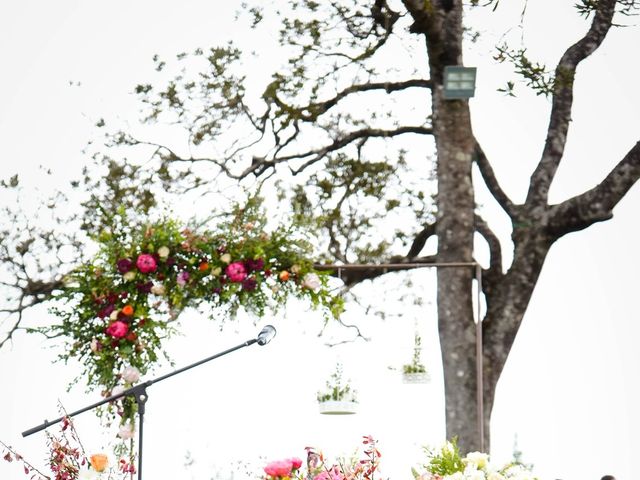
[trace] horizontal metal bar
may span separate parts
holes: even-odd
[[[433,263],[397,263],[375,264],[314,264],[314,268],[318,270],[332,270],[336,269],[345,270],[370,269],[390,269],[413,268],[428,268],[475,267],[479,265],[475,262],[437,262]]]

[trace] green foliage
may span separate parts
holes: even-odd
[[[443,477],[464,471],[465,466],[458,447],[457,444],[457,440],[454,438],[451,442],[447,442],[437,453],[426,448],[425,450],[430,458],[425,467],[430,473]]]
[[[526,53],[526,49],[512,49],[507,44],[503,44],[496,47],[497,53],[493,58],[500,63],[509,62],[514,66],[515,73],[522,77],[526,85],[539,95],[550,96],[553,92],[555,81],[552,74],[547,69],[545,65],[531,60]],[[513,97],[515,84],[509,81],[505,87],[498,89],[503,92]]]

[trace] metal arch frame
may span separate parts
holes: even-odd
[[[432,263],[396,263],[374,264],[318,264],[313,266],[319,270],[337,270],[338,274],[343,270],[379,269],[379,270],[425,268],[458,268],[465,267],[474,269],[474,276],[477,283],[476,294],[477,305],[476,312],[476,390],[477,426],[480,450],[484,452],[484,409],[483,390],[484,386],[483,369],[483,342],[481,308],[482,276],[482,268],[480,264],[476,262],[436,262]]]

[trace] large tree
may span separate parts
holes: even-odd
[[[166,79],[135,87],[144,105],[146,124],[168,123],[178,127],[185,135],[172,144],[162,139],[150,140],[130,130],[108,134],[108,148],[93,155],[102,172],[99,178],[89,171],[81,184],[87,187],[83,230],[96,231],[113,204],[146,211],[165,193],[223,191],[236,182],[250,188],[277,188],[278,198],[303,218],[312,219],[323,234],[319,239],[319,261],[349,263],[474,263],[473,239],[476,232],[484,238],[491,256],[482,272],[481,288],[486,306],[482,323],[485,449],[489,446],[489,423],[497,385],[549,250],[557,239],[612,217],[612,210],[640,176],[640,142],[633,146],[597,186],[557,204],[549,203],[549,190],[565,153],[578,66],[599,48],[618,16],[636,8],[633,0],[580,0],[575,7],[585,18],[585,34],[565,50],[553,72],[528,58],[525,48],[497,47],[496,61],[510,61],[532,89],[549,97],[551,104],[547,134],[524,201],[516,204],[503,190],[473,130],[468,100],[444,98],[443,79],[445,66],[463,65],[463,51],[477,38],[464,18],[472,9],[498,7],[498,1],[424,0],[290,0],[287,5],[246,6],[244,11],[257,33],[279,27],[278,52],[286,60],[270,71],[271,60],[249,55],[233,44],[177,55],[184,68],[175,75],[165,74],[170,67],[157,58],[157,69]],[[464,451],[478,449],[476,391],[475,326],[473,308],[473,268],[438,269],[437,305],[445,384],[447,435],[457,436]],[[65,241],[29,230],[18,233],[6,229],[3,236],[2,254],[8,286],[14,285],[15,303],[7,308],[18,328],[24,309],[42,301],[61,285],[59,265],[27,266],[29,253],[37,246],[34,238],[44,238],[44,248],[57,248]],[[513,261],[503,266],[500,242],[480,213],[472,178],[474,164],[491,195],[512,221]],[[383,275],[383,270],[349,270],[342,276],[347,286]],[[149,154],[142,163],[122,157],[123,148]],[[430,237],[437,236],[437,254],[428,256],[422,251]],[[243,72],[252,65],[262,67],[249,75]]]

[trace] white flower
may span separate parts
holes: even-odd
[[[113,396],[121,394],[125,390],[123,386],[118,385],[112,389],[110,397],[111,396]]]
[[[139,370],[134,367],[130,366],[128,366],[122,371],[121,375],[124,381],[128,383],[136,383],[140,378],[140,374]]]
[[[483,469],[488,465],[489,455],[485,453],[474,451],[476,452],[471,452],[467,454],[464,460],[466,464],[471,464],[475,465],[477,469]]]
[[[291,266],[290,271],[295,274],[299,273],[301,268],[299,265],[295,264]]]
[[[161,296],[165,295],[166,291],[165,286],[162,284],[154,284],[151,288],[151,293],[155,295]]]
[[[221,267],[216,267],[211,270],[211,275],[214,276],[218,276],[220,275],[222,271]]]
[[[115,310],[111,312],[110,317],[109,315],[110,320],[116,320],[118,317],[119,310]]]
[[[170,253],[170,249],[166,246],[161,246],[157,251],[158,256],[162,259],[167,259]]]
[[[125,440],[133,438],[135,434],[135,430],[132,424],[128,423],[123,425],[122,425],[119,430],[118,436]]]
[[[501,474],[498,472],[489,472],[487,476],[487,480],[505,480],[505,477]]]
[[[231,255],[228,253],[224,253],[226,254],[221,255],[220,260],[224,263],[230,263],[232,259]]]
[[[478,470],[472,469],[474,470],[465,470],[464,475],[464,479],[467,480],[485,480],[485,475],[483,471],[482,470]]]
[[[97,339],[95,338],[93,338],[90,343],[90,348],[93,353],[97,353],[99,349],[99,343]]]
[[[312,290],[316,290],[320,288],[321,284],[320,279],[318,275],[314,273],[310,273],[306,274],[302,282],[302,286],[308,288]]]
[[[134,279],[135,279],[136,274],[134,271],[131,271],[127,272],[123,275],[123,279],[126,281],[131,281]]]

